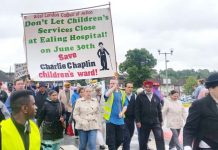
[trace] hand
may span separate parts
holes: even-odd
[[[62,115],[59,120],[63,123],[64,121],[64,117]]]
[[[122,118],[123,117],[123,113],[121,111],[119,114],[119,118]]]
[[[141,128],[141,123],[139,122],[137,123],[136,124],[137,128]]]

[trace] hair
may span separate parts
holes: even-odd
[[[126,88],[127,86],[127,84],[133,84],[133,82],[129,81],[130,82],[125,82],[124,86],[125,85]]]
[[[78,93],[81,93],[82,90],[84,90],[84,87],[80,87],[80,90],[79,88]]]
[[[104,44],[102,43],[104,42],[99,42],[98,44],[99,46]]]
[[[204,84],[205,80],[204,82],[204,79],[200,79],[197,81],[201,84]]]
[[[50,96],[54,93],[56,93],[58,92],[54,90],[50,90],[48,93],[49,97]]]
[[[218,86],[218,81],[214,82],[207,82],[209,83],[206,82],[205,86],[207,89],[212,88],[214,88]]]
[[[28,104],[30,101],[30,96],[32,95],[32,91],[26,90],[22,90],[20,91],[16,91],[11,94],[10,99],[10,103],[12,111],[12,113],[16,113],[15,114],[19,112],[20,111],[22,106],[24,105],[28,105]]]
[[[175,90],[171,90],[173,91],[170,91],[169,95],[172,95],[179,92]]]
[[[16,79],[14,82],[14,84],[15,86],[18,81],[23,81],[23,82],[25,81],[21,78]]]

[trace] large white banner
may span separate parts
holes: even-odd
[[[22,77],[28,75],[28,73],[27,64],[25,63],[18,63],[20,64],[15,64],[15,79],[21,78]]]
[[[53,12],[48,13],[23,15],[24,28],[25,34],[25,43],[27,59],[28,69],[31,79],[38,81],[46,81],[69,80],[85,79],[106,77],[113,76],[116,71],[116,62],[114,46],[112,27],[110,11],[110,8],[104,8],[100,9],[94,9],[75,11]]]

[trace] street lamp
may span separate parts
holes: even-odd
[[[173,53],[173,49],[170,49],[170,52],[161,52],[161,51],[159,48],[158,51],[159,55],[164,54],[165,56],[165,66],[166,72],[165,70],[166,76],[166,90],[168,94],[168,75],[167,68],[167,64],[169,61],[168,59],[167,61],[167,56],[168,54],[172,55]]]

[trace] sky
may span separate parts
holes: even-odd
[[[173,68],[174,70],[191,69],[208,69],[211,71],[218,70],[218,57],[217,53],[218,45],[218,1],[216,0],[133,0],[125,1],[111,0],[111,8],[114,34],[117,60],[118,64],[124,61],[126,52],[131,49],[138,48],[146,48],[157,60],[156,70],[164,70],[165,66],[164,55],[158,55],[158,48],[163,52],[169,52],[173,49],[173,55],[167,55],[168,63],[167,62],[168,68]],[[105,4],[109,4],[108,0],[40,0],[31,1],[29,0],[19,0],[15,1],[9,0],[1,0],[0,19],[1,20],[0,27],[0,70],[8,72],[11,66],[13,71],[14,67],[14,63],[21,63],[25,62],[25,57],[23,41],[23,24],[21,14],[26,13],[49,12],[54,11],[69,10]]]

